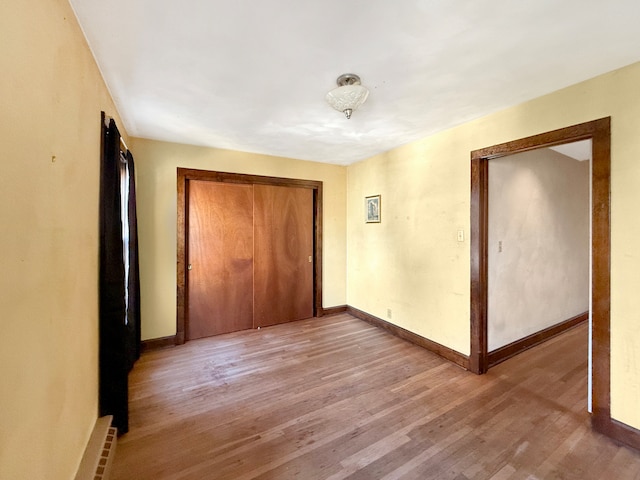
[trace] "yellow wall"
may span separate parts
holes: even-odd
[[[469,249],[470,201],[470,151],[488,146],[607,116],[612,116],[612,162],[611,343],[612,379],[611,404],[613,418],[640,429],[640,323],[637,316],[640,311],[640,217],[640,101],[638,95],[640,80],[640,63],[622,69],[409,144],[348,167],[347,244],[347,303],[381,318],[387,318],[387,308],[392,310],[392,322],[465,354],[469,353],[470,254]],[[364,195],[382,194],[382,224],[364,224]],[[456,242],[456,231],[461,228],[466,232],[464,244]]]
[[[140,260],[142,328],[142,339],[148,339],[174,335],[176,330],[176,255],[177,167],[312,180],[323,181],[323,306],[328,307],[345,304],[346,296],[345,264],[346,260],[345,241],[346,167],[233,151],[191,146],[133,138],[130,146],[136,162]]]
[[[100,136],[100,110],[114,116],[115,109],[67,0],[7,0],[0,3],[0,140],[2,162],[0,177],[0,268],[0,339],[0,479],[73,479],[97,415],[98,373],[98,207]]]

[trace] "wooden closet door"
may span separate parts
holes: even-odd
[[[265,185],[254,185],[254,327],[271,325],[313,317],[313,226],[313,193],[311,189]]]
[[[187,340],[252,328],[253,324],[253,185],[219,183],[207,181],[189,180],[188,187],[188,314]]]

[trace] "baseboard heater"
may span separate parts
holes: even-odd
[[[112,416],[105,416],[97,419],[92,433],[86,448],[79,468],[74,480],[109,480],[111,466],[115,453],[117,438],[117,429],[111,426]]]

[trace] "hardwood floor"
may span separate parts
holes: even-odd
[[[586,409],[587,375],[587,328],[585,324],[492,368],[486,376],[476,376],[420,348],[346,314],[332,316],[192,341],[175,348],[144,353],[130,376],[130,432],[119,438],[112,479],[221,479],[246,480],[327,479],[336,480],[447,479],[640,479],[640,453],[618,445],[591,430]]]

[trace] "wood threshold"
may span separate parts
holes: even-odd
[[[571,318],[515,341],[488,353],[488,362],[490,368],[524,351],[548,340],[588,320],[589,316],[588,311]]]
[[[410,331],[365,312],[347,305],[347,313],[353,316],[385,330],[394,335],[421,347],[469,371],[469,357],[450,348],[428,339]]]

